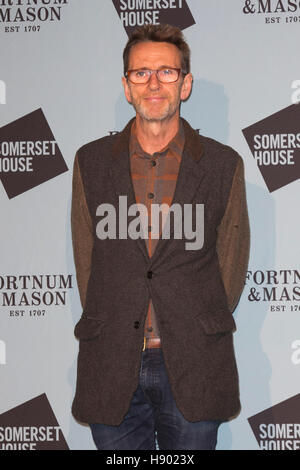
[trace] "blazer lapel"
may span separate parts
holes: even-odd
[[[180,204],[183,211],[183,206],[192,202],[194,196],[205,174],[205,172],[199,162],[204,152],[203,144],[201,142],[201,138],[197,132],[182,118],[184,126],[185,138],[185,145],[184,147],[175,190],[171,205],[176,204]],[[149,265],[153,265],[161,252],[167,245],[169,238],[160,238],[157,244]],[[174,231],[174,225],[170,223],[170,238],[172,238]]]
[[[136,200],[131,174],[130,164],[129,145],[131,126],[134,120],[134,117],[126,126],[123,131],[118,134],[116,141],[113,147],[111,158],[110,176],[111,176],[116,194],[119,202],[119,196],[127,196],[127,208],[137,203]],[[144,238],[138,238],[136,241],[144,256],[148,264],[150,259],[146,244]]]
[[[183,209],[183,205],[191,203],[205,173],[199,162],[204,152],[203,146],[201,138],[197,132],[193,130],[189,124],[182,118],[184,127],[185,137],[185,144],[174,194],[172,204],[180,204]],[[131,127],[134,117],[118,135],[112,151],[110,173],[118,200],[119,202],[119,196],[127,196],[127,207],[136,203],[134,190],[130,168],[129,143]],[[144,239],[139,238],[136,243],[142,251],[147,263],[153,264],[161,251],[166,245],[169,239],[159,239],[152,257],[150,259]],[[171,225],[170,230],[170,237],[172,237],[175,228]]]

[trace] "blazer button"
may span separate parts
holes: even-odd
[[[134,323],[134,327],[135,329],[139,329],[140,323],[139,321],[135,321]]]
[[[152,271],[148,271],[147,274],[148,279],[152,279],[153,276],[153,272]]]

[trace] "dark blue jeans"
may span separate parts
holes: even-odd
[[[218,428],[221,422],[215,421],[188,422],[178,409],[173,398],[165,367],[162,351],[154,348],[145,350],[142,354],[142,360],[138,387],[132,398],[129,410],[121,424],[117,426],[113,426],[96,423],[90,425],[94,441],[98,450],[155,450],[157,441],[159,450],[212,450],[216,448]]]

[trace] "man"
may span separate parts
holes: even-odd
[[[78,285],[83,309],[82,316],[75,328],[75,335],[80,339],[76,393],[72,407],[73,415],[80,421],[89,423],[97,449],[155,449],[155,436],[160,449],[216,449],[218,426],[238,413],[240,407],[237,374],[232,335],[235,325],[232,315],[243,289],[249,250],[249,230],[242,159],[234,150],[209,138],[199,136],[180,115],[180,103],[190,96],[192,85],[189,48],[179,29],[166,25],[156,26],[148,25],[134,31],[125,48],[123,84],[126,98],[137,114],[118,135],[102,138],[81,147],[75,158],[73,180],[72,215],[72,234]],[[182,208],[180,223],[188,213],[182,209],[191,208],[190,216],[202,215],[201,224],[196,220],[195,238],[203,230],[203,242],[188,247],[189,234],[171,224],[171,211],[175,221],[175,208]],[[137,206],[140,210],[140,238],[133,234],[134,217]],[[158,224],[152,220],[152,207],[162,204],[163,211]],[[148,217],[142,217],[143,207]],[[111,221],[117,224],[111,231]],[[148,236],[142,236],[146,227]]]

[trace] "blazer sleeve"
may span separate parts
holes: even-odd
[[[77,283],[82,307],[84,310],[86,296],[87,286],[90,274],[91,266],[91,259],[93,244],[93,238],[92,221],[86,200],[84,188],[82,180],[78,158],[78,152],[75,157],[73,169],[72,190],[71,219],[71,224],[73,251]]]
[[[237,305],[245,284],[246,273],[248,265],[250,244],[250,231],[246,195],[244,175],[244,166],[242,158],[239,157],[237,166],[234,174],[230,193],[226,208],[225,213],[218,228],[217,247],[220,269],[227,297],[228,307],[232,313]]]

